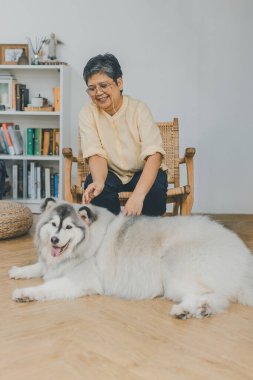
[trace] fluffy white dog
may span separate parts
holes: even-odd
[[[231,301],[253,306],[253,256],[241,240],[232,232],[205,217],[197,216],[164,218],[160,217],[127,217],[122,214],[115,216],[105,209],[93,206],[75,206],[65,203],[56,203],[51,199],[46,199],[44,210],[36,227],[35,242],[38,252],[38,260],[36,264],[23,267],[14,267],[8,272],[11,278],[29,278],[42,276],[46,282],[39,286],[16,289],[13,294],[13,299],[20,302],[40,300],[69,299],[94,294],[108,295],[134,299],[146,299],[161,296],[175,301],[170,314],[182,319],[193,317],[201,318],[224,311]]]

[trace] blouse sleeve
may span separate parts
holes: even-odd
[[[159,152],[164,158],[165,152],[162,146],[162,140],[159,128],[155,122],[151,113],[148,107],[143,103],[142,104],[139,110],[138,121],[139,132],[141,141],[141,159],[144,160],[149,156]]]
[[[100,140],[95,121],[91,111],[88,107],[84,107],[79,114],[79,128],[81,143],[81,147],[83,154],[84,159],[87,159],[92,156],[97,155],[107,159],[107,156],[105,151]]]

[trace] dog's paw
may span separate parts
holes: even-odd
[[[23,278],[22,276],[22,272],[21,270],[22,268],[15,266],[13,266],[8,272],[9,277],[12,279],[19,279]]]
[[[35,298],[30,294],[28,293],[30,292],[26,290],[28,289],[22,288],[18,288],[13,291],[12,298],[15,301],[21,303],[23,303],[35,301]]]
[[[196,312],[196,318],[207,318],[213,315],[212,310],[209,305],[205,303],[198,307],[197,311]]]
[[[170,314],[174,316],[178,319],[185,320],[191,318],[192,316],[191,312],[184,307],[183,305],[179,304],[175,304],[174,306],[173,304]]]

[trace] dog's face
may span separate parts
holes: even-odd
[[[47,198],[42,206],[43,213],[37,227],[36,232],[35,242],[43,258],[48,264],[57,261],[57,262],[78,257],[80,254],[79,245],[89,240],[89,225],[95,220],[95,216],[89,208],[85,206],[81,206],[77,211],[72,205],[65,203],[57,204],[53,198]]]

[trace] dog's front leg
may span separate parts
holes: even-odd
[[[43,273],[42,268],[42,264],[39,262],[38,262],[34,264],[21,267],[14,266],[10,269],[8,273],[10,278],[15,279],[26,279],[33,278],[42,277]]]
[[[63,278],[53,279],[48,281],[41,285],[32,287],[22,288],[15,289],[12,295],[12,299],[18,302],[28,302],[37,300],[40,301],[52,300],[61,299],[72,299],[83,296],[88,295],[94,294],[98,294],[99,290],[94,287],[92,288],[86,289],[75,283],[66,277],[61,277]]]

